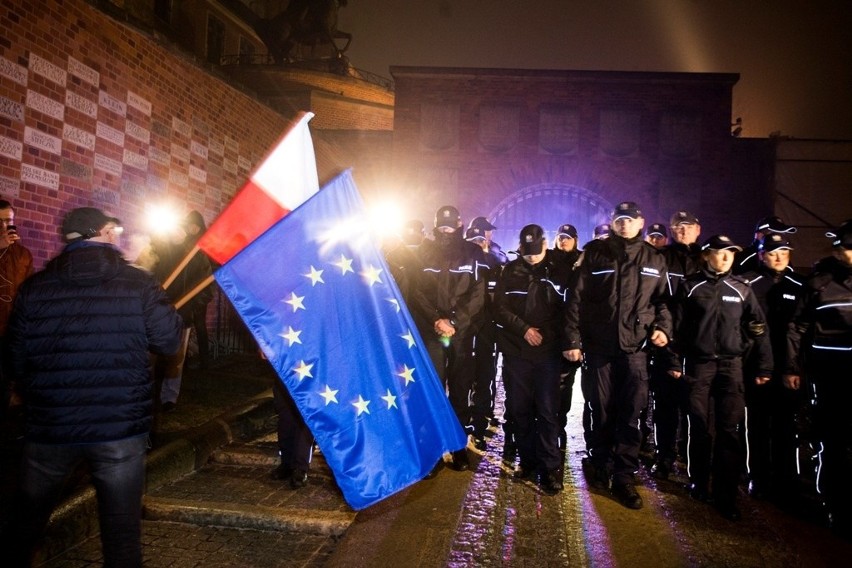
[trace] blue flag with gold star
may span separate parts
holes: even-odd
[[[369,506],[421,479],[430,472],[443,453],[465,447],[467,439],[445,395],[444,390],[371,231],[370,222],[350,172],[346,171],[241,251],[214,274],[217,281],[235,307],[295,401],[329,465],[347,502],[356,510]]]

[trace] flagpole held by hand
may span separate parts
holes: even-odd
[[[212,283],[214,282],[215,278],[213,275],[210,275],[186,294],[178,300],[175,304],[175,309],[179,309],[182,307],[194,297]]]
[[[191,249],[183,259],[175,268],[166,280],[162,284],[163,289],[167,289],[172,284],[179,274],[189,263],[192,259],[200,250],[197,245]]]

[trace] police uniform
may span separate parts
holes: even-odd
[[[506,410],[520,460],[517,477],[526,478],[538,473],[542,474],[542,487],[551,494],[562,489],[562,457],[558,443],[559,386],[562,352],[565,347],[564,324],[564,296],[554,279],[562,267],[554,261],[554,251],[546,249],[544,231],[537,225],[529,225],[522,229],[520,255],[525,256],[544,254],[544,259],[533,265],[524,258],[513,259],[504,269],[497,286],[494,299],[494,312],[498,327],[498,344],[503,355],[503,378],[506,391]],[[526,336],[530,329],[537,329],[542,339],[540,345],[531,345]]]
[[[706,501],[712,472],[713,494],[717,508],[729,519],[739,519],[740,513],[736,506],[737,487],[744,460],[738,428],[744,417],[743,357],[753,341],[759,376],[768,377],[772,374],[772,356],[764,316],[754,293],[744,280],[729,273],[716,273],[706,265],[698,272],[686,277],[679,289],[674,304],[674,333],[673,344],[683,361],[672,361],[671,369],[684,371],[682,378],[688,388],[688,414],[689,418],[688,461],[692,497]],[[727,236],[717,234],[704,243],[702,250],[740,249]]]
[[[746,273],[742,276],[750,285],[765,315],[774,359],[774,374],[769,384],[758,386],[748,378],[756,376],[758,363],[755,356],[746,360],[746,410],[747,464],[750,481],[749,491],[753,496],[760,497],[771,494],[785,501],[790,500],[796,495],[797,457],[795,447],[795,414],[803,401],[800,393],[784,388],[782,376],[786,358],[787,330],[804,291],[805,278],[788,268],[779,272],[761,262],[759,270]],[[758,250],[764,253],[785,249],[792,250],[792,246],[782,234],[772,233],[762,240]]]
[[[801,376],[804,372],[813,389],[815,405],[815,422],[822,444],[817,474],[817,490],[826,501],[833,526],[848,533],[852,528],[852,484],[852,466],[849,461],[850,443],[852,439],[852,413],[849,408],[852,392],[850,373],[852,366],[852,269],[848,256],[852,246],[852,220],[848,220],[838,229],[829,233],[838,256],[845,255],[842,259],[834,256],[823,259],[815,266],[813,274],[807,279],[804,292],[788,330],[788,349],[785,381],[791,376]]]
[[[421,270],[412,294],[412,313],[436,371],[448,390],[450,402],[462,426],[469,429],[471,418],[470,396],[474,381],[473,338],[482,321],[485,302],[485,283],[478,273],[479,266],[486,264],[482,250],[475,245],[464,240],[459,211],[450,205],[438,209],[435,222],[434,241],[426,240],[419,248]],[[464,449],[453,452],[453,464],[456,469],[463,470],[469,467],[467,455]],[[456,332],[450,338],[438,334],[435,327],[439,320],[448,321]],[[441,231],[451,228],[452,232]]]
[[[733,274],[739,275],[748,272],[758,270],[760,263],[758,256],[758,250],[760,242],[766,235],[775,234],[790,235],[797,231],[796,227],[783,222],[778,216],[770,216],[762,219],[756,224],[754,231],[754,242],[736,254],[732,270]]]
[[[607,239],[592,241],[586,245],[575,288],[567,303],[566,331],[570,349],[582,349],[588,370],[592,427],[589,436],[590,455],[595,484],[609,485],[605,478],[612,460],[612,490],[623,504],[631,508],[642,508],[642,501],[634,487],[634,472],[638,469],[641,438],[639,423],[640,413],[647,403],[648,388],[647,357],[643,349],[656,330],[671,335],[671,317],[666,305],[667,291],[665,262],[656,250],[642,239],[641,233],[627,240],[613,231]],[[612,217],[614,222],[622,216],[638,219],[643,217],[635,203],[625,202],[616,207]]]

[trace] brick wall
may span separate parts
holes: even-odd
[[[532,186],[577,187],[609,204],[631,199],[641,204],[649,222],[666,221],[678,209],[689,209],[701,216],[705,234],[742,225],[751,227],[766,201],[753,201],[732,179],[731,97],[737,74],[649,73],[407,67],[391,67],[395,83],[394,155],[399,183],[417,190],[420,219],[429,220],[441,203],[457,203],[465,219],[495,212],[504,201]]]
[[[64,213],[76,206],[96,206],[116,214],[126,225],[125,246],[130,250],[145,231],[142,219],[146,204],[168,201],[182,214],[196,208],[210,222],[243,183],[250,171],[285,130],[288,119],[202,70],[192,59],[130,27],[118,23],[81,0],[7,0],[0,7],[0,194],[17,206],[17,221],[24,244],[33,251],[38,269],[62,247],[56,228]]]

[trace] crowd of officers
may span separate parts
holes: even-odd
[[[517,248],[507,254],[490,238],[495,227],[484,217],[475,217],[465,229],[459,211],[450,205],[438,209],[430,237],[419,220],[407,223],[400,242],[386,249],[388,264],[408,306],[460,423],[467,429],[477,450],[484,450],[495,425],[494,396],[499,352],[505,393],[503,458],[519,480],[537,481],[546,494],[562,491],[567,419],[575,377],[579,374],[583,396],[584,470],[589,487],[610,492],[623,506],[638,510],[644,505],[635,485],[642,447],[654,447],[651,475],[664,481],[685,464],[691,497],[713,504],[726,519],[740,519],[737,497],[744,474],[751,495],[794,507],[801,493],[797,415],[804,411],[813,416],[816,491],[832,526],[848,532],[852,507],[850,449],[852,414],[847,411],[852,382],[852,220],[829,232],[832,254],[816,263],[808,277],[795,272],[790,263],[794,228],[775,216],[761,220],[755,228],[754,243],[743,249],[722,233],[702,240],[699,218],[687,211],[677,211],[667,224],[648,224],[636,203],[617,204],[608,223],[596,226],[593,239],[580,249],[577,230],[572,224],[560,225],[551,249],[542,226],[529,224],[520,231]],[[471,467],[466,448],[453,452],[449,467],[461,471]]]

